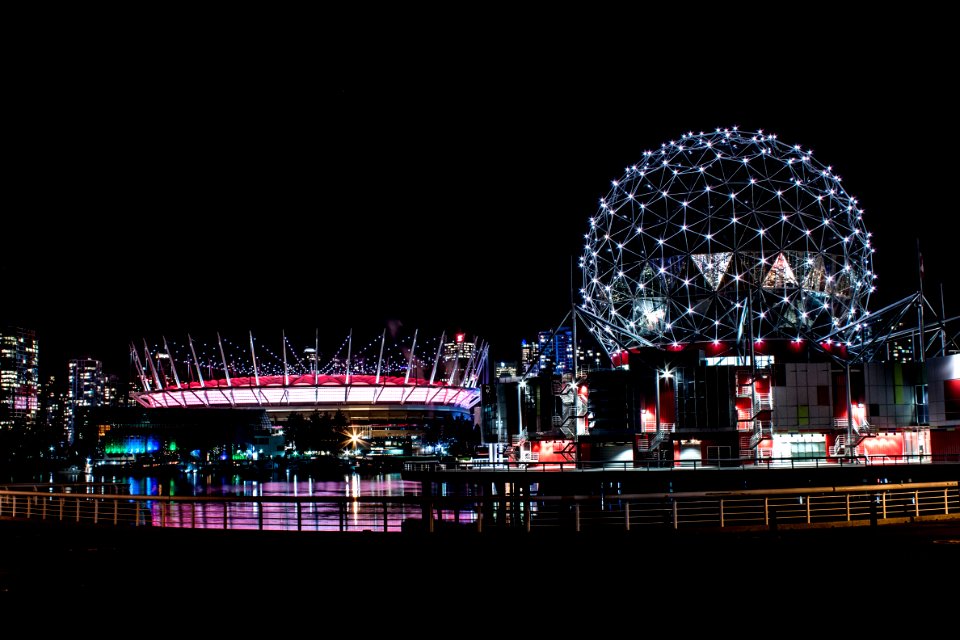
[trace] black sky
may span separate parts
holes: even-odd
[[[916,288],[916,239],[924,253],[929,297],[939,305],[939,283],[944,282],[949,314],[958,293],[951,266],[956,226],[952,129],[955,57],[936,35],[906,44],[878,36],[837,46],[812,43],[712,60],[708,52],[599,60],[595,67],[540,51],[463,59],[438,51],[403,62],[386,55],[376,64],[347,64],[342,57],[248,54],[212,48],[188,56],[95,47],[25,66],[13,82],[6,150],[8,183],[1,268],[3,321],[36,326],[41,337],[41,374],[56,374],[66,357],[96,356],[125,376],[129,341],[221,333],[279,343],[280,331],[311,341],[315,327],[337,345],[349,330],[376,336],[389,319],[430,334],[460,329],[490,342],[494,358],[516,358],[520,339],[557,325],[569,308],[570,273],[598,200],[644,151],[687,132],[734,126],[777,133],[781,141],[801,144],[834,169],[865,210],[866,227],[873,232],[878,289],[871,308],[901,298]]]

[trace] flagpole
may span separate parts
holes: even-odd
[[[919,298],[917,302],[918,314],[919,340],[919,348],[918,361],[921,363],[925,362],[925,338],[924,315],[923,310],[924,302],[923,285],[924,271],[923,258],[920,249],[920,242],[918,237],[917,240],[918,271],[919,279]]]

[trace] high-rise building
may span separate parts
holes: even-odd
[[[0,332],[0,428],[11,428],[15,425],[35,421],[38,411],[39,383],[38,356],[38,341],[34,330],[17,327],[1,327]]]
[[[471,359],[475,354],[475,344],[466,340],[465,334],[457,333],[453,341],[444,343],[443,360],[443,373],[448,377],[454,374],[456,378],[455,382],[460,380],[464,373]]]
[[[556,374],[572,373],[574,362],[574,349],[572,331],[569,327],[561,327],[554,331],[541,331],[538,336],[539,352],[539,362],[540,370],[544,372],[550,365]]]
[[[114,407],[118,407],[127,406],[128,397],[125,391],[124,386],[116,374],[108,374],[103,377],[103,406]]]
[[[539,364],[539,343],[530,343],[525,340],[521,340],[521,370],[519,373],[525,374],[530,373],[536,373],[536,369]]]
[[[886,346],[887,350],[887,359],[895,362],[906,363],[913,362],[917,338],[916,332],[905,332],[905,323],[901,321],[896,325],[896,331],[900,336],[888,341]]]
[[[102,406],[104,398],[104,382],[101,360],[88,359],[73,359],[68,362],[67,401],[64,409],[66,437],[68,443],[73,443],[77,428],[76,421],[81,408]]]
[[[581,344],[578,348],[578,373],[584,373],[605,368],[604,363],[608,361],[606,353],[599,349],[585,349]]]
[[[514,360],[509,362],[503,361],[498,361],[495,370],[495,377],[498,379],[505,376],[508,377],[517,377],[517,364]]]
[[[62,413],[65,397],[61,389],[58,388],[55,376],[49,376],[42,388],[40,412],[41,417],[41,421],[46,427],[50,427],[63,424]]]

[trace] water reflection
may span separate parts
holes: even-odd
[[[217,477],[194,474],[185,474],[176,478],[134,477],[111,480],[127,483],[131,495],[204,496],[343,496],[347,497],[368,496],[417,496],[422,494],[422,482],[403,479],[398,472],[373,476],[362,476],[358,474],[349,474],[338,480],[327,479],[319,480],[309,476],[301,478],[293,474],[289,480],[263,480],[245,479],[238,475]],[[442,483],[441,495],[446,495],[452,490]]]
[[[398,472],[372,476],[344,475],[340,480],[292,477],[288,480],[253,480],[236,476],[218,477],[187,474],[174,478],[132,477],[126,479],[131,495],[158,496],[234,497],[239,499],[225,502],[221,500],[179,502],[146,500],[147,517],[152,525],[168,527],[323,531],[401,531],[406,521],[423,517],[422,506],[415,504],[353,500],[345,502],[340,498],[420,496],[423,490],[421,481],[403,479]],[[446,518],[460,522],[470,522],[475,517],[473,513],[446,512]],[[293,499],[275,502],[259,502],[257,497],[279,497]],[[443,495],[450,493],[451,487],[437,487]],[[439,513],[433,517],[444,519],[444,513]],[[323,497],[338,498],[326,502]]]
[[[398,531],[432,525],[439,526],[479,525],[481,516],[487,522],[509,523],[537,507],[528,498],[538,493],[537,483],[530,483],[522,494],[516,494],[511,483],[468,483],[428,482],[406,479],[399,472],[375,474],[346,473],[338,477],[285,474],[268,478],[251,478],[236,474],[177,473],[158,476],[85,474],[67,478],[51,476],[36,480],[53,485],[54,492],[127,494],[130,500],[107,507],[114,519],[149,526],[197,528],[325,531]],[[466,498],[441,504],[428,500],[395,500],[431,496]],[[482,498],[499,496],[506,499],[484,502]]]

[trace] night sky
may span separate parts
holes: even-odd
[[[266,57],[118,57],[106,52],[67,58],[16,78],[8,148],[7,193],[2,244],[2,321],[37,327],[41,348],[41,375],[64,374],[66,357],[91,356],[106,360],[108,370],[126,376],[130,341],[214,337],[217,330],[242,342],[250,329],[259,341],[279,349],[281,330],[304,347],[321,331],[321,348],[339,345],[350,329],[368,339],[393,320],[426,336],[460,330],[489,342],[494,359],[517,359],[520,340],[557,325],[569,309],[571,265],[576,265],[588,219],[624,169],[648,150],[688,132],[728,127],[777,133],[781,141],[810,148],[819,161],[833,166],[848,193],[858,198],[874,241],[878,291],[869,304],[874,309],[916,290],[916,239],[924,254],[928,298],[939,307],[939,285],[944,284],[949,316],[960,308],[951,256],[956,253],[952,122],[955,67],[937,38],[904,48],[879,37],[822,56],[804,46],[802,54],[770,58],[761,66],[747,55],[708,66],[662,55],[655,65],[619,59],[594,67],[544,64],[542,54],[494,61],[480,55],[453,65],[405,65],[395,61],[348,70],[331,59],[315,66]]]

